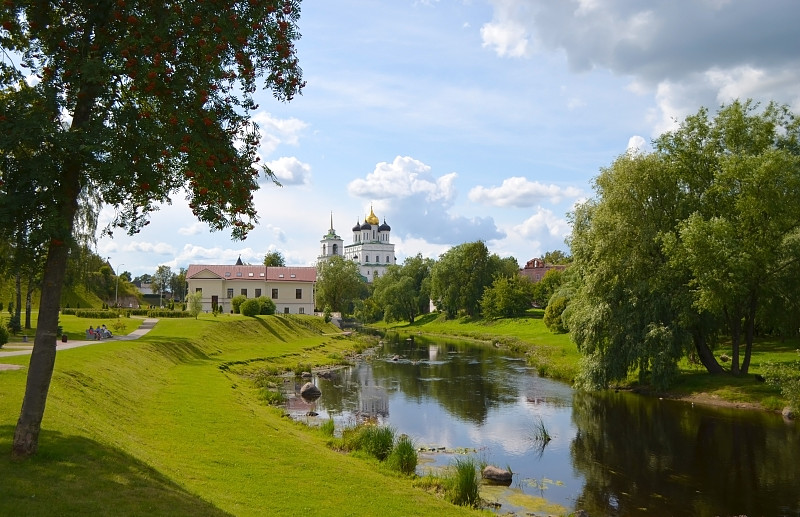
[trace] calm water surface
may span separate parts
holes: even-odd
[[[339,430],[369,416],[412,437],[418,446],[445,450],[421,456],[418,474],[452,463],[454,454],[471,453],[478,461],[513,470],[512,487],[483,492],[484,497],[502,503],[498,513],[514,512],[520,515],[554,513],[542,507],[540,497],[563,507],[566,512],[584,508],[590,515],[705,516],[728,515],[769,516],[800,516],[800,431],[795,423],[787,423],[778,415],[750,411],[716,409],[622,393],[589,394],[573,391],[569,386],[537,376],[521,357],[489,347],[454,341],[396,335],[386,339],[375,358],[337,372],[331,379],[314,378],[323,395],[313,405],[318,421],[333,418]],[[295,418],[305,419],[310,406],[290,393],[289,410]],[[553,439],[545,445],[536,439],[536,429],[542,423]]]

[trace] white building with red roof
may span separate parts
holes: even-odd
[[[262,265],[243,265],[240,259],[235,265],[217,265],[193,264],[189,266],[186,277],[190,293],[202,292],[203,311],[211,311],[213,306],[221,306],[224,312],[231,312],[231,300],[234,296],[243,295],[249,298],[257,298],[263,296],[270,298],[276,304],[276,313],[293,314],[314,314],[315,285],[316,281],[316,267],[269,267]]]

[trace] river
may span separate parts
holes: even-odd
[[[489,346],[449,340],[394,335],[385,339],[374,357],[335,372],[331,378],[313,378],[323,395],[314,403],[315,419],[305,416],[309,408],[298,396],[299,382],[287,405],[292,416],[313,424],[332,417],[338,430],[369,417],[410,436],[423,451],[417,471],[421,475],[452,463],[455,454],[472,454],[479,462],[512,469],[512,486],[481,489],[484,499],[499,503],[498,514],[537,515],[564,514],[583,508],[592,516],[704,516],[731,515],[766,516],[800,516],[800,426],[772,413],[701,406],[625,393],[578,393],[565,384],[537,376],[521,356]],[[543,428],[552,438],[546,443],[540,439]]]

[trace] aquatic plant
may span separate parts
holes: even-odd
[[[407,435],[403,434],[397,440],[387,460],[388,465],[393,469],[409,475],[415,472],[418,460],[417,450],[411,438]]]
[[[466,506],[475,507],[480,503],[479,490],[479,479],[476,461],[473,457],[456,457],[453,467],[453,475],[447,479],[445,483],[447,499],[454,504],[461,506]]]
[[[329,437],[333,437],[335,430],[335,425],[333,419],[329,417],[329,419],[320,424],[319,428],[323,435]]]

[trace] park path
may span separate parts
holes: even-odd
[[[137,339],[150,331],[158,321],[158,319],[152,318],[145,318],[137,329],[126,335],[118,336],[100,340],[75,340],[64,343],[57,341],[57,351],[98,344],[111,341],[124,341]],[[13,343],[0,350],[0,358],[13,356],[30,355],[34,344],[27,344]],[[13,368],[16,369],[20,365],[8,365],[0,364],[0,370]]]

